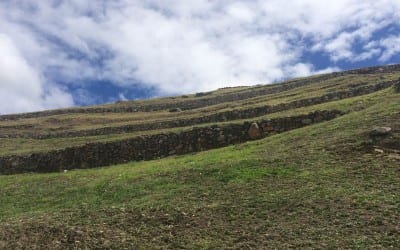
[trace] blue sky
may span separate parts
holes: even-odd
[[[17,0],[2,0],[0,6],[0,114],[21,112],[113,102],[118,100],[137,99],[212,90],[221,87],[272,83],[289,78],[374,65],[400,63],[400,0],[339,0],[331,1],[309,0],[239,0],[235,1],[227,0],[214,1],[200,0],[117,0],[113,1],[99,0],[43,0],[39,1]]]

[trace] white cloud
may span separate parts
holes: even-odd
[[[238,2],[234,2],[233,4],[229,5],[226,9],[227,12],[230,16],[239,21],[247,23],[254,21],[255,17],[256,19],[255,11],[253,10],[248,6],[244,3]]]
[[[302,55],[307,52],[314,53],[325,53],[335,63],[343,61],[354,62],[378,57],[383,62],[390,60],[398,51],[395,38],[374,40],[373,34],[392,24],[399,24],[400,2],[396,0],[340,0],[330,1],[308,0],[270,1],[256,0],[249,1],[231,0],[214,1],[202,0],[191,1],[183,0],[118,0],[114,1],[96,0],[75,0],[65,1],[43,0],[34,2],[24,1],[0,1],[0,31],[12,39],[19,55],[38,77],[41,85],[51,82],[66,82],[79,89],[86,80],[105,80],[121,86],[130,86],[138,83],[157,90],[162,94],[204,91],[221,87],[248,84],[267,83],[291,77],[302,76],[338,69],[330,67],[321,70],[309,61],[304,61]],[[78,98],[90,100],[80,93]],[[43,75],[50,79],[44,81]]]
[[[119,101],[127,101],[129,100],[125,97],[124,93],[119,93],[118,98]]]
[[[400,53],[400,36],[390,36],[390,37],[383,39],[379,42],[379,45],[384,48],[384,51],[379,59],[380,61],[384,62],[390,59],[395,55]]]
[[[0,114],[38,110],[54,107],[63,107],[68,105],[72,105],[71,98],[69,95],[63,92],[58,87],[43,84],[40,74],[35,71],[20,54],[10,38],[3,34],[0,34],[0,98],[1,102],[0,109]]]
[[[357,62],[367,60],[372,58],[377,55],[381,54],[382,52],[380,48],[374,48],[363,52],[362,53],[355,56],[351,58],[348,59],[352,61],[354,62]]]

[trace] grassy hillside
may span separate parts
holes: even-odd
[[[269,114],[265,118],[281,117],[318,110],[339,109],[349,113],[336,119],[275,135],[259,140],[218,149],[152,161],[140,162],[87,170],[75,170],[64,173],[8,175],[0,177],[0,248],[8,249],[19,248],[65,249],[86,248],[139,249],[200,249],[231,248],[240,249],[263,248],[314,248],[399,249],[400,244],[400,95],[391,87],[370,94]],[[374,84],[379,81],[399,79],[400,73],[345,75],[275,94],[175,113],[163,111],[133,113],[67,114],[2,121],[1,126],[31,125],[37,133],[48,132],[49,127],[76,130],[101,126],[117,126],[127,122],[137,122],[207,114],[216,110],[240,108],[268,103],[278,104],[342,89],[355,88],[350,84]],[[53,138],[49,139],[1,138],[1,153],[5,155],[44,150],[84,143],[89,140],[110,140],[159,131],[143,131],[132,133],[113,134],[90,137]],[[392,128],[391,135],[380,138],[372,138],[369,133],[376,126],[388,126]],[[9,134],[24,134],[30,129],[9,128]],[[222,94],[253,89],[248,87],[221,90]],[[188,128],[170,128],[169,130],[179,130]]]

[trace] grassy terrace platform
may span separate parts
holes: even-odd
[[[2,147],[0,155],[6,155],[46,151],[50,149],[61,149],[66,147],[82,145],[88,142],[113,141],[143,134],[152,134],[171,131],[180,131],[193,127],[165,128],[118,134],[113,133],[82,137],[38,139],[23,136],[33,134],[39,135],[51,133],[55,134],[60,133],[99,129],[106,127],[114,127],[150,123],[156,123],[194,118],[232,110],[241,110],[268,105],[276,105],[324,95],[334,92],[354,89],[360,86],[367,86],[382,82],[398,79],[400,72],[387,72],[389,73],[365,74],[352,74],[333,76],[324,81],[313,82],[311,77],[310,83],[301,87],[270,95],[260,96],[254,98],[239,100],[235,102],[223,103],[197,109],[180,112],[171,112],[165,110],[150,112],[87,113],[79,114],[75,113],[6,120],[0,120],[0,143]],[[168,102],[171,98],[164,98],[151,101],[135,101],[131,104],[127,103],[117,105],[139,105],[155,103],[159,104],[163,100]],[[295,114],[292,109],[281,112],[263,116],[263,118],[272,117],[278,117],[282,115]],[[253,87],[240,87],[237,91],[241,92],[245,91],[249,92],[253,89],[272,88],[268,85]],[[323,108],[328,109],[344,102],[340,99],[338,102],[328,102]],[[211,93],[214,97],[225,94],[227,90],[223,89]],[[308,112],[316,110],[316,107],[311,106],[300,110]],[[357,98],[350,98],[347,102],[352,102],[354,107],[362,105],[353,101]],[[211,125],[212,121],[204,124],[196,124],[196,126],[204,126]],[[232,94],[236,88],[232,88],[228,94]],[[366,97],[357,100],[365,102]],[[291,84],[291,80],[286,84]]]
[[[79,248],[148,249],[177,248],[200,249],[230,248],[239,249],[262,248],[319,248],[400,249],[400,116],[400,95],[393,86],[373,93],[265,115],[247,121],[298,115],[318,110],[337,109],[348,113],[335,119],[267,137],[263,139],[213,150],[143,162],[136,162],[89,170],[75,170],[61,173],[0,176],[0,249],[12,249],[27,246],[32,249],[70,249]],[[39,133],[51,131],[77,130],[199,116],[226,110],[288,102],[331,92],[398,79],[400,72],[346,74],[279,93],[180,112],[171,113],[167,110],[153,112],[92,114],[66,114],[0,121],[0,133],[25,133],[33,130]],[[110,134],[100,136],[42,139],[1,138],[0,155],[22,154],[40,152],[92,142],[121,140],[139,135],[163,132],[157,129],[132,133]],[[370,133],[373,128],[383,126],[392,127],[390,135],[380,138],[371,138]],[[250,87],[222,89],[219,94],[238,91],[251,91]],[[162,130],[166,132],[189,130],[190,126]],[[199,127],[225,124],[219,122],[195,125]],[[247,120],[236,120],[224,123],[241,123]]]

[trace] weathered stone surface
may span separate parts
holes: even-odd
[[[223,134],[220,134],[218,138],[218,141],[221,142],[225,141],[226,138],[225,137]]]
[[[145,135],[119,141],[94,143],[41,153],[34,153],[26,155],[17,155],[0,157],[0,174],[10,174],[28,172],[54,172],[72,169],[89,168],[112,165],[132,161],[136,161],[156,159],[166,157],[172,154],[183,154],[221,147],[232,144],[244,142],[252,139],[248,133],[251,124],[247,122],[242,124],[229,124],[221,126],[214,125],[209,127],[200,127],[178,133],[166,133],[151,135]],[[301,121],[305,119],[314,119],[318,117],[325,121],[330,120],[343,113],[337,110],[329,111],[318,111],[303,115],[265,120],[258,121],[256,125],[260,128],[269,127],[271,133],[278,133],[306,126]]]
[[[262,137],[262,131],[258,125],[258,124],[254,122],[254,123],[251,124],[249,129],[248,132],[249,138],[255,140],[253,139],[258,139]]]
[[[389,127],[377,127],[373,129],[370,133],[371,136],[384,136],[390,134],[390,133],[392,129]]]
[[[303,124],[308,125],[312,124],[313,121],[311,119],[307,118],[305,119],[303,119],[302,122]]]

